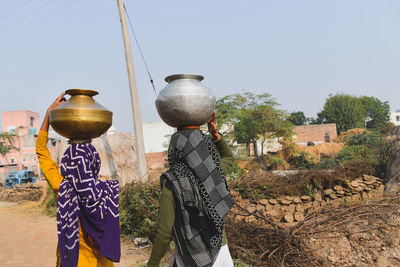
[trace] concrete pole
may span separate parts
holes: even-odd
[[[136,140],[136,146],[138,165],[138,170],[139,180],[142,182],[147,182],[148,180],[147,165],[145,155],[144,140],[141,117],[137,87],[134,69],[132,53],[130,41],[125,12],[123,0],[117,0],[117,2],[120,18],[124,45],[126,62],[129,81],[130,92],[132,108],[133,115],[134,121],[134,125]],[[127,177],[126,182],[132,182],[132,177]]]

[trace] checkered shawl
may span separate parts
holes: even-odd
[[[211,139],[199,130],[184,130],[176,133],[172,136],[168,152],[168,159],[170,168],[163,177],[167,179],[174,193],[175,217],[173,232],[178,252],[182,258],[186,266],[212,266],[221,247],[222,243],[225,218],[233,205],[234,201],[231,195],[223,172],[220,166],[220,157]]]
[[[92,144],[87,143],[83,144],[72,144],[65,152],[62,158],[61,165],[61,173],[64,178],[59,189],[57,199],[57,225],[61,266],[64,267],[77,266],[79,253],[79,220],[82,227],[91,238],[102,256],[116,262],[120,260],[120,236],[119,213],[119,182],[110,180],[106,181],[100,181],[97,178],[101,163],[98,153]]]

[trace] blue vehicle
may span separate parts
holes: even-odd
[[[34,172],[32,171],[25,170],[21,170],[17,171],[10,171],[5,181],[5,187],[10,188],[16,185],[24,183],[32,182],[32,183],[36,182],[37,178],[38,177],[34,177]]]

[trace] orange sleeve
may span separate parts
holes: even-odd
[[[39,161],[40,167],[45,176],[48,183],[53,192],[57,195],[58,190],[63,178],[56,163],[52,159],[49,151],[47,147],[48,135],[47,131],[40,130],[37,140],[36,145],[36,153]]]

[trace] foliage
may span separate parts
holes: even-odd
[[[327,98],[322,111],[318,114],[318,118],[314,120],[311,120],[311,123],[336,123],[338,134],[343,131],[346,131],[353,128],[361,128],[365,127],[368,129],[384,132],[388,132],[388,126],[390,111],[390,107],[387,101],[382,102],[379,98],[364,96],[359,97],[343,94],[338,94],[334,95],[331,95]]]
[[[257,158],[256,140],[260,137],[262,147],[267,139],[277,137],[286,137],[291,135],[292,125],[286,118],[286,113],[282,110],[277,109],[278,103],[274,100],[270,94],[262,94],[256,95],[249,92],[245,92],[247,93],[230,95],[224,97],[217,100],[216,108],[218,117],[219,127],[226,125],[234,125],[234,130],[230,135],[234,141],[248,145],[252,142],[255,146],[254,150]]]
[[[290,158],[289,162],[296,167],[301,170],[313,169],[315,164],[314,165],[315,159],[311,154],[307,152],[301,151],[302,152],[297,152],[295,155]]]
[[[240,180],[240,179],[243,175],[247,173],[247,171],[241,168],[240,167],[237,162],[236,160],[235,160],[232,166],[231,171],[227,176],[226,174],[226,178],[228,182],[236,180]]]
[[[284,159],[280,158],[282,157],[274,156],[272,156],[268,158],[268,162],[272,169],[276,169],[284,163]]]
[[[19,148],[14,145],[14,138],[16,135],[16,133],[14,132],[1,132],[0,135],[0,155],[4,157],[13,150],[19,151]]]
[[[159,201],[161,194],[161,190],[159,185],[144,184],[138,183],[131,183],[126,185],[121,193],[120,198],[120,211],[121,229],[122,233],[134,237],[142,237],[147,238],[153,242],[156,230],[156,224],[159,208]]]
[[[244,262],[239,259],[233,259],[234,267],[251,267],[254,265],[250,265]]]
[[[56,215],[56,210],[57,206],[56,199],[55,195],[51,188],[48,185],[47,188],[47,200],[45,204],[45,212],[49,215],[55,217]]]
[[[327,98],[322,111],[317,114],[318,118],[321,123],[336,123],[338,134],[343,131],[346,131],[353,128],[360,128],[364,127],[365,113],[364,108],[359,98],[354,96],[342,94],[337,94],[335,95],[331,95]]]
[[[390,112],[390,107],[388,101],[383,102],[377,98],[373,97],[361,96],[360,100],[364,108],[365,114],[365,118],[367,118],[367,128],[376,130],[385,129],[389,120]]]
[[[292,124],[297,125],[304,125],[306,124],[311,120],[305,116],[304,112],[300,111],[296,111],[298,112],[292,112],[288,117],[288,119]]]

